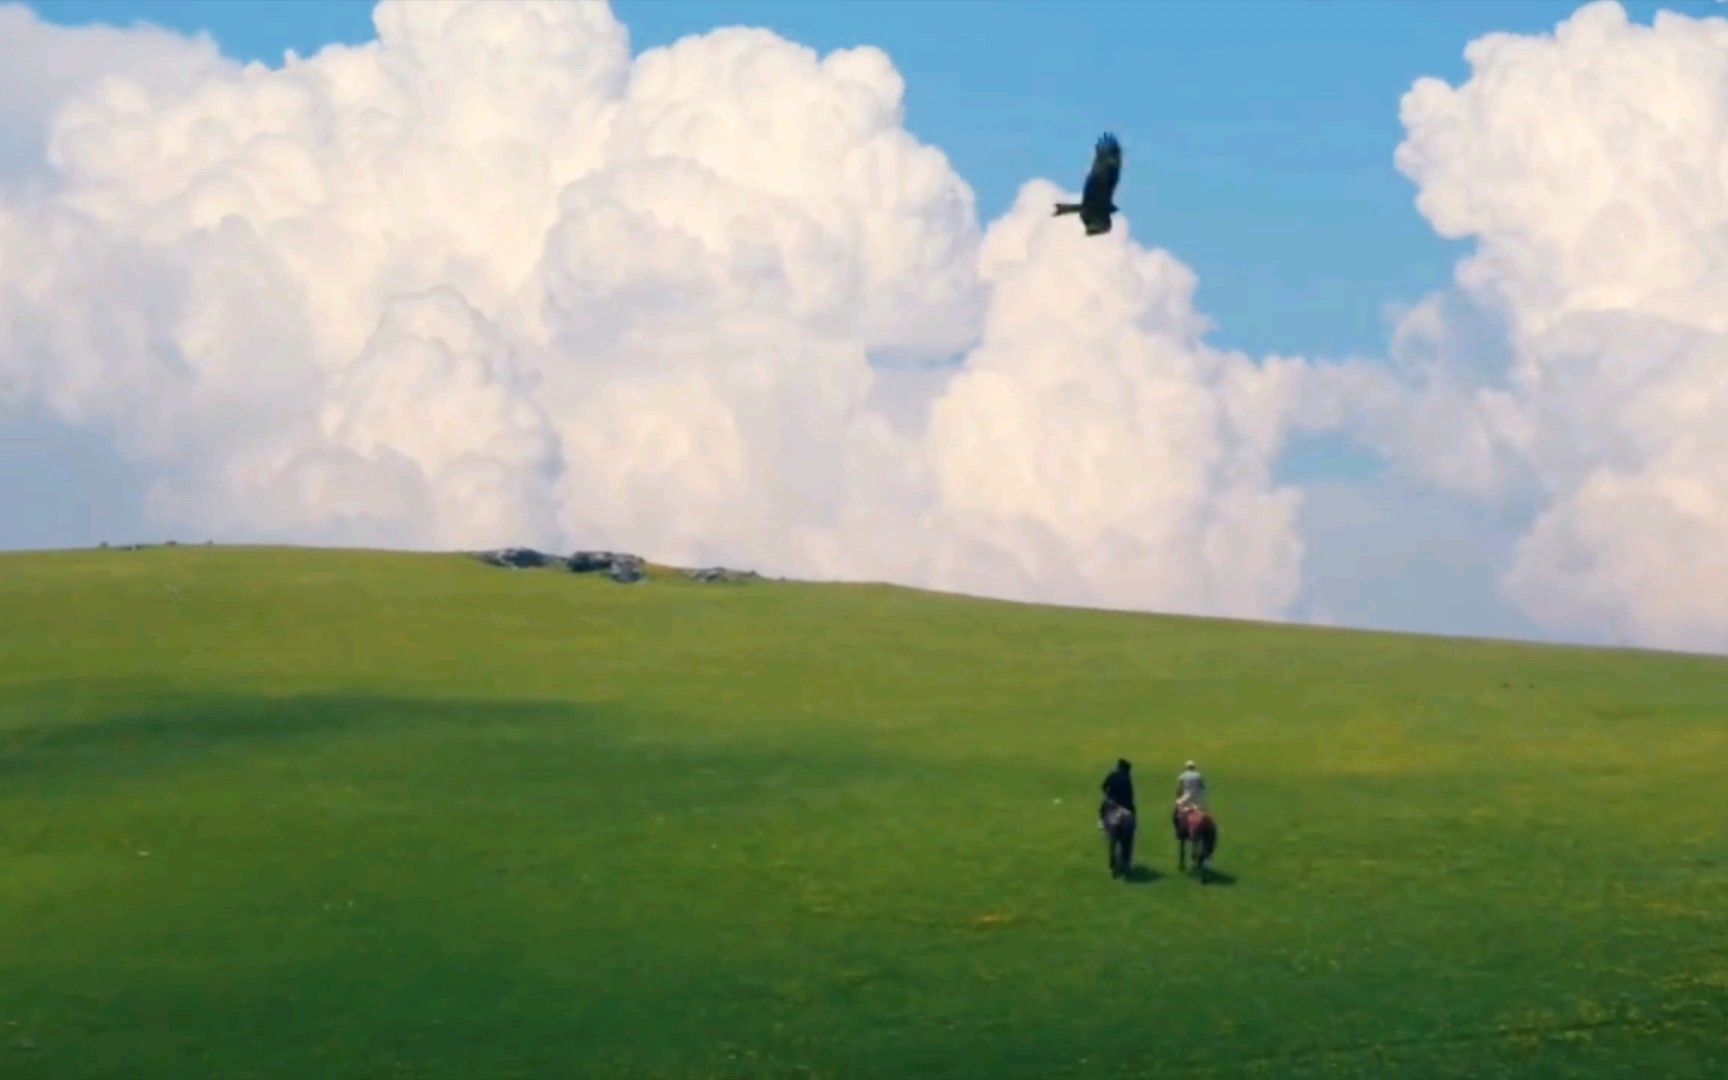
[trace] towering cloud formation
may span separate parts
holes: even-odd
[[[875,48],[819,54],[761,30],[723,29],[632,57],[626,32],[603,3],[382,2],[375,41],[273,66],[234,64],[207,42],[158,32],[56,28],[0,7],[0,93],[11,106],[0,162],[0,402],[106,432],[154,478],[149,505],[163,526],[232,538],[425,546],[618,545],[669,561],[747,563],[781,574],[890,580],[1028,599],[1274,617],[1290,612],[1302,585],[1297,493],[1271,478],[1293,427],[1345,427],[1434,484],[1530,513],[1507,595],[1559,634],[1728,649],[1728,303],[1728,23],[1661,15],[1654,29],[1630,25],[1613,3],[1583,9],[1551,36],[1478,40],[1463,87],[1422,79],[1402,104],[1408,136],[1396,155],[1437,231],[1480,240],[1452,292],[1421,303],[1397,330],[1392,364],[1358,367],[1228,355],[1207,346],[1187,267],[1133,241],[1129,220],[1090,240],[1048,208],[1066,194],[1033,180],[1006,215],[981,232],[971,191],[942,156],[903,129],[902,78]]]
[[[1399,346],[1416,377],[1393,412],[1422,413],[1460,434],[1451,446],[1404,441],[1399,450],[1437,481],[1487,497],[1525,501],[1537,510],[1504,586],[1515,602],[1557,633],[1652,645],[1728,649],[1728,21],[1659,13],[1650,27],[1631,24],[1617,3],[1597,3],[1579,11],[1549,36],[1488,35],[1468,48],[1472,77],[1460,88],[1420,79],[1402,103],[1407,136],[1395,161],[1419,187],[1418,207],[1443,236],[1477,238],[1478,250],[1458,267],[1458,297],[1432,300],[1404,322]],[[1503,328],[1503,340],[1490,343],[1461,325],[1460,306],[1485,308]],[[1511,355],[1504,371],[1479,363],[1489,349]]]
[[[882,52],[864,47],[821,56],[762,30],[725,29],[631,57],[625,32],[604,4],[386,3],[376,9],[377,41],[271,67],[231,64],[194,42],[177,80],[120,66],[57,105],[46,128],[51,182],[11,190],[0,213],[4,385],[76,423],[102,425],[158,476],[152,505],[165,522],[215,535],[442,546],[516,543],[621,545],[666,559],[746,561],[791,574],[889,578],[1012,596],[1269,615],[1287,605],[1299,582],[1291,500],[1267,481],[1278,418],[1254,364],[1203,347],[1185,268],[1115,237],[1087,245],[1047,211],[1057,192],[1039,183],[983,238],[970,191],[941,155],[903,130],[902,80]],[[949,383],[873,364],[944,360],[975,346]],[[6,12],[21,39],[76,36]]]

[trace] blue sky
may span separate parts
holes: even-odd
[[[1400,96],[1423,74],[1461,81],[1464,45],[1484,32],[1549,30],[1580,5],[1566,0],[1266,0],[1038,3],[959,0],[614,0],[638,50],[723,25],[762,25],[821,50],[866,43],[886,49],[907,80],[909,128],[946,152],[977,192],[985,220],[1003,211],[1026,178],[1042,175],[1079,187],[1096,133],[1113,129],[1125,143],[1128,164],[1119,198],[1142,241],[1165,247],[1199,273],[1199,306],[1218,324],[1212,342],[1258,354],[1275,351],[1320,355],[1379,354],[1386,342],[1387,308],[1445,284],[1466,244],[1436,237],[1414,208],[1414,188],[1393,168]],[[306,56],[329,42],[357,43],[372,38],[371,0],[42,0],[31,5],[52,22],[148,22],[185,31],[207,30],[234,56],[277,64],[289,48]],[[1658,5],[1704,13],[1710,3],[1626,3],[1632,18],[1646,22]]]

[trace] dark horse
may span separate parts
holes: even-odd
[[[1184,810],[1177,810],[1173,817],[1174,830],[1178,841],[1179,871],[1187,872],[1187,844],[1193,843],[1194,867],[1202,884],[1207,883],[1207,864],[1217,849],[1217,829],[1215,821],[1207,811],[1192,805]]]
[[[1136,825],[1134,812],[1112,802],[1106,809],[1104,820],[1109,857],[1109,864],[1112,877],[1126,878],[1131,868]]]

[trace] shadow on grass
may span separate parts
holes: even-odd
[[[1143,865],[1134,865],[1129,870],[1124,879],[1129,884],[1151,884],[1161,879],[1164,875],[1151,867]]]
[[[1234,886],[1237,882],[1237,878],[1230,873],[1214,869],[1208,868],[1206,872],[1205,883],[1209,886],[1218,885],[1227,886]],[[1199,884],[1199,878],[1190,872],[1195,881]]]
[[[580,703],[443,702],[363,695],[215,696],[148,683],[117,680],[91,695],[91,706],[75,719],[54,710],[51,695],[39,703],[40,719],[0,730],[0,777],[48,780],[60,775],[75,777],[143,775],[185,766],[228,749],[319,739],[395,727],[425,727],[433,723],[477,728],[490,723],[554,719],[590,720],[592,711]]]
[[[775,777],[775,797],[921,773],[931,778],[931,788],[953,787],[955,775],[989,774],[988,766],[903,756],[823,731],[819,741],[807,732],[780,732],[767,741],[708,738],[690,717],[652,709],[572,700],[418,698],[361,692],[223,695],[146,679],[115,679],[103,683],[46,681],[0,694],[0,781],[40,787],[84,783],[149,782],[227,755],[264,751],[274,757],[346,738],[401,733],[410,762],[424,749],[435,760],[439,744],[454,745],[510,782],[588,771],[598,778],[667,772],[701,781],[704,804],[742,806],[762,803],[761,776]],[[415,770],[404,766],[395,776],[407,780]]]

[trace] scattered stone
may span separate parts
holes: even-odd
[[[598,551],[578,551],[565,560],[569,570],[576,573],[586,573],[601,572],[615,582],[630,583],[641,581],[646,577],[645,562],[641,557],[632,554]]]
[[[478,556],[482,561],[491,565],[509,568],[537,568],[556,562],[557,558],[528,548],[507,548],[502,550],[481,552]]]
[[[551,555],[527,548],[506,548],[492,551],[473,552],[474,556],[489,565],[515,569],[550,567],[562,567],[574,573],[601,573],[616,582],[629,583],[643,580],[646,576],[645,562],[640,556],[624,553],[600,551],[579,551],[567,558]]]
[[[733,570],[723,567],[708,568],[686,571],[686,576],[692,580],[703,582],[738,582],[761,579],[761,575],[754,571],[743,571]]]

